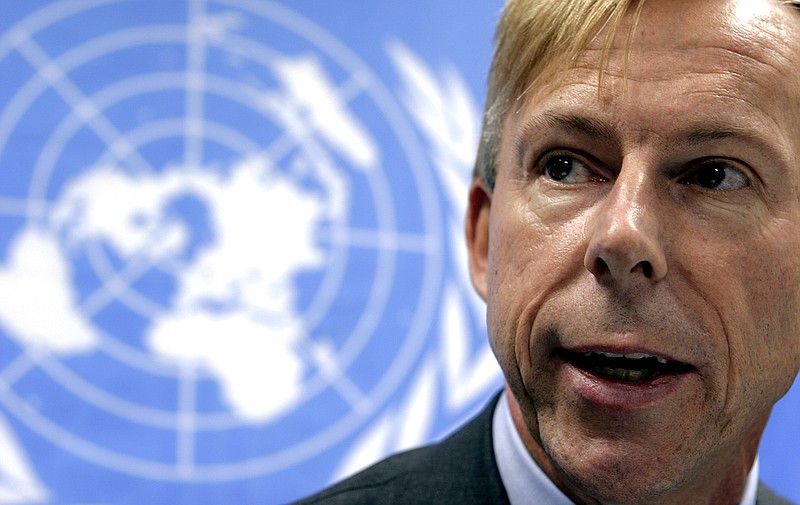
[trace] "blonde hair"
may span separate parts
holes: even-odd
[[[539,85],[559,69],[574,64],[580,54],[597,34],[606,28],[606,37],[601,56],[601,74],[607,54],[618,27],[629,8],[637,0],[510,0],[505,7],[495,35],[495,52],[489,75],[488,91],[481,136],[473,177],[482,177],[489,189],[494,188],[497,161],[503,124],[513,104],[531,89]]]

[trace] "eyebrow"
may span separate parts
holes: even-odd
[[[530,120],[528,124],[522,126],[525,133],[543,128],[556,128],[581,134],[592,137],[603,139],[615,144],[619,143],[619,138],[616,132],[606,124],[600,121],[585,116],[556,114],[551,112],[546,112]]]
[[[687,141],[692,144],[699,144],[712,141],[742,136],[742,133],[729,128],[715,127],[709,127],[705,128],[699,128],[689,133],[686,137]]]
[[[616,131],[607,124],[595,119],[584,116],[559,114],[551,112],[544,112],[525,121],[522,125],[519,132],[514,139],[514,148],[519,160],[521,158],[525,145],[525,139],[538,138],[543,130],[557,129],[562,131],[574,133],[586,137],[599,139],[608,144],[616,146],[620,145],[620,140]]]
[[[555,129],[599,140],[607,145],[620,146],[621,142],[619,135],[610,125],[599,120],[585,116],[569,114],[561,114],[548,111],[527,120],[521,127],[520,131],[515,140],[515,147],[519,157],[522,153],[526,139],[540,137],[543,130]],[[777,154],[774,144],[763,136],[751,130],[734,126],[710,124],[685,131],[677,135],[671,140],[671,144],[687,143],[693,145],[700,145],[720,140],[730,139],[743,142],[755,147],[761,151]]]
[[[774,157],[780,158],[780,154],[773,142],[757,132],[742,128],[723,126],[713,126],[702,127],[692,130],[682,138],[687,142],[693,145],[699,145],[720,140],[730,139],[748,144],[763,153],[769,153]]]

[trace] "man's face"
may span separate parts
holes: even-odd
[[[472,187],[467,228],[473,283],[487,302],[490,340],[529,433],[545,453],[533,451],[541,466],[575,498],[654,503],[690,493],[740,491],[772,404],[789,389],[800,364],[800,12],[772,0],[658,1],[646,2],[625,64],[626,24],[619,30],[600,89],[597,82],[601,42],[588,48],[574,68],[550,81],[554,84],[529,91],[507,117],[502,136],[496,187],[490,192],[478,181]]]

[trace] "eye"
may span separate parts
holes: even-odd
[[[750,185],[750,181],[747,175],[742,171],[736,168],[730,163],[723,160],[709,160],[698,164],[685,176],[680,180],[685,184],[697,185],[706,189],[729,190],[741,189]]]
[[[541,173],[552,180],[563,183],[574,184],[595,181],[601,179],[584,163],[574,156],[565,153],[561,153],[544,158],[540,163],[541,169]]]

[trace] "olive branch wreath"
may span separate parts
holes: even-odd
[[[424,357],[411,386],[403,398],[367,426],[339,463],[330,480],[338,480],[363,468],[389,454],[426,443],[442,433],[435,433],[437,416],[443,414],[456,420],[445,431],[449,431],[464,420],[476,403],[501,386],[501,374],[487,342],[474,349],[470,339],[471,325],[474,320],[485,335],[485,306],[470,285],[463,231],[464,216],[480,125],[480,112],[464,80],[454,67],[445,67],[439,76],[400,41],[392,40],[387,45],[387,51],[401,79],[400,99],[425,141],[429,158],[444,196],[446,240],[449,246],[449,266],[443,291],[442,310],[439,314],[436,343]]]

